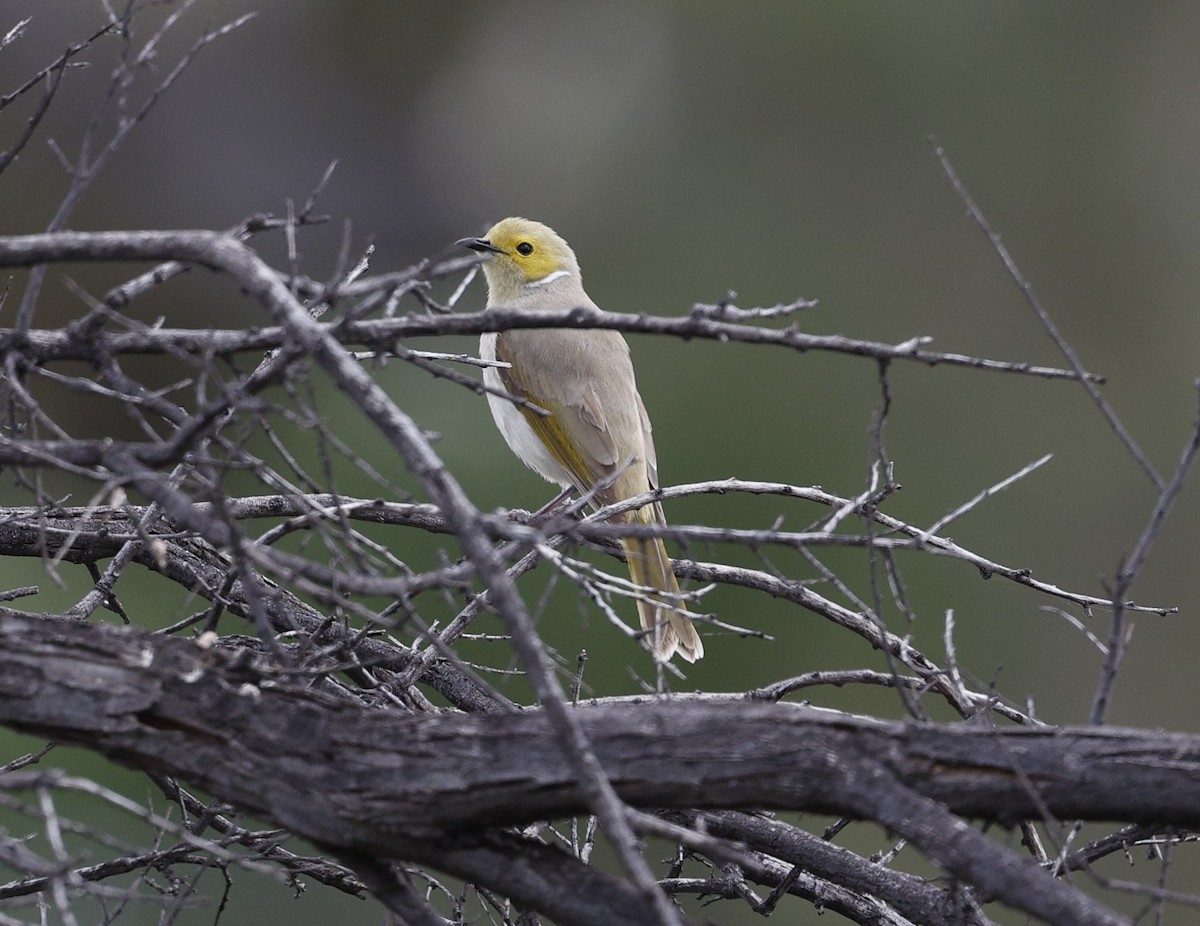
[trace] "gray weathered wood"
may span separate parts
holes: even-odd
[[[0,723],[83,745],[125,764],[179,776],[243,808],[330,847],[477,871],[479,861],[497,853],[495,827],[581,812],[584,808],[568,762],[547,722],[538,710],[480,717],[455,713],[412,715],[376,709],[311,687],[311,679],[180,639],[157,637],[132,628],[96,627],[11,617],[0,620]],[[1046,915],[1058,922],[1086,922],[1054,912],[1056,891],[1068,907],[1084,897],[960,821],[955,814],[1011,824],[1044,811],[1066,818],[1148,821],[1200,826],[1200,737],[1115,729],[1035,730],[886,722],[787,704],[666,702],[580,707],[579,719],[614,788],[631,805],[654,808],[779,808],[838,813],[876,820],[909,839],[946,870],[997,896],[1029,892],[1028,878],[1045,880]],[[1094,922],[1121,922],[1089,900]]]

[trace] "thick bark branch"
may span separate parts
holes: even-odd
[[[223,651],[133,630],[9,618],[0,623],[0,723],[77,743],[130,765],[184,778],[243,808],[330,847],[458,867],[455,856],[477,862],[478,839],[490,828],[586,811],[574,773],[550,724],[541,711],[480,717],[451,714],[414,716],[369,709],[289,679],[286,670],[239,661]],[[951,873],[1053,922],[1123,922],[1098,905],[970,828],[953,813],[1011,824],[1045,810],[1066,818],[1167,822],[1200,826],[1200,737],[1109,729],[1003,730],[890,723],[790,705],[649,702],[579,709],[576,716],[621,799],[641,807],[780,808],[837,813],[877,820],[906,837]]]

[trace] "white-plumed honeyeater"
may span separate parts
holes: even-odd
[[[526,400],[550,414],[546,416],[494,395],[487,395],[491,412],[508,445],[523,462],[547,480],[591,498],[596,508],[641,495],[658,487],[657,466],[650,421],[636,385],[628,346],[621,334],[613,330],[517,329],[482,335],[480,353],[484,360],[506,362],[508,367],[485,367],[484,380],[487,386]],[[458,243],[489,257],[483,267],[488,286],[488,307],[537,312],[596,307],[583,288],[577,257],[562,237],[543,224],[521,218],[506,218],[482,237],[464,239]],[[684,615],[671,562],[661,538],[627,538],[621,538],[633,582],[642,589],[637,604],[645,639],[655,657],[664,662],[677,653],[690,662],[703,656],[703,645],[691,621]],[[661,504],[655,502],[622,516],[626,524],[665,525]]]

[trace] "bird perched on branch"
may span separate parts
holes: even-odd
[[[511,365],[484,368],[484,381],[488,387],[537,405],[536,410],[489,393],[490,411],[509,446],[524,463],[549,481],[588,497],[597,508],[647,493],[658,487],[657,465],[649,418],[637,389],[627,343],[616,330],[515,329],[481,336],[481,358]],[[462,239],[460,244],[489,257],[483,268],[488,285],[488,307],[531,312],[565,310],[578,307],[597,308],[583,288],[577,258],[564,239],[544,224],[521,218],[506,218],[481,237]],[[703,656],[703,645],[690,619],[683,613],[679,588],[662,538],[625,537],[621,539],[633,582],[641,588],[637,605],[647,644],[657,659],[667,661],[676,653],[691,663]],[[655,502],[618,517],[624,524],[665,525],[661,504]]]

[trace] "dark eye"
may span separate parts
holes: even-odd
[[[531,243],[522,241],[524,242],[519,243],[516,248],[517,252],[524,256],[527,256],[533,253],[534,249],[533,245]]]

